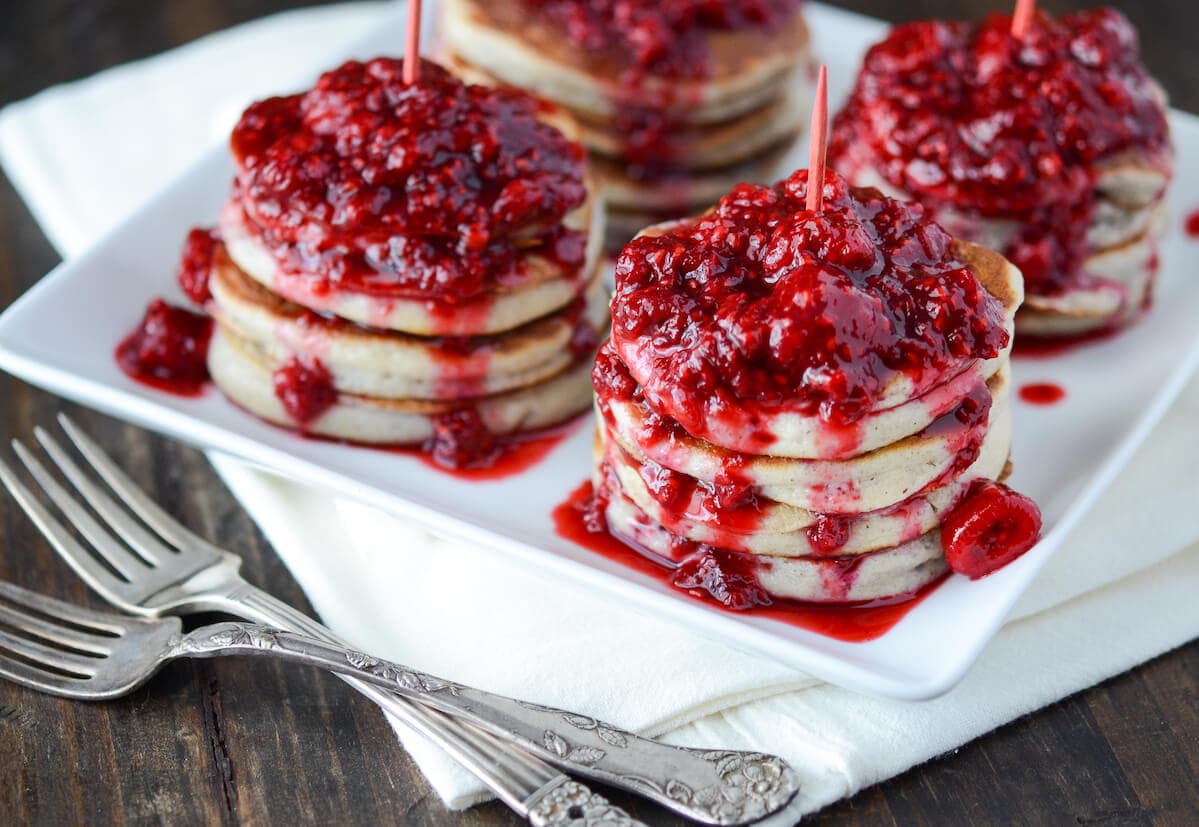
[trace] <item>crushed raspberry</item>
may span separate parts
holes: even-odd
[[[513,272],[519,249],[510,235],[523,230],[522,247],[545,245],[554,259],[581,263],[582,234],[558,228],[562,216],[585,201],[584,151],[539,118],[546,106],[525,93],[464,84],[436,64],[423,62],[418,83],[403,84],[401,61],[381,58],[366,63],[350,62],[322,76],[311,92],[261,101],[248,108],[231,136],[238,174],[234,193],[251,229],[289,271],[320,278],[326,287],[382,295],[419,295],[459,303],[486,291],[497,274]]]
[[[115,356],[119,366],[130,377],[162,390],[188,396],[199,394],[208,380],[207,355],[214,324],[209,317],[169,304],[161,299],[155,299],[149,305],[139,325],[118,345]]]
[[[491,465],[499,455],[501,446],[496,436],[488,430],[477,410],[471,406],[436,416],[433,423],[434,433],[423,447],[435,463],[444,467],[454,469],[482,468]]]
[[[194,302],[201,305],[212,299],[209,287],[209,281],[215,253],[220,242],[220,235],[215,229],[193,228],[186,238],[177,277],[178,282],[186,295]]]
[[[829,555],[838,553],[849,541],[851,518],[843,515],[818,514],[815,521],[804,531],[815,553]]]
[[[973,484],[965,497],[947,516],[941,528],[941,538],[947,561],[951,569],[972,579],[980,579],[1013,561],[1034,546],[1039,539],[1042,521],[1039,509],[1031,499],[1014,491],[1003,484],[987,480],[982,480]]]
[[[878,404],[891,380],[901,374],[926,387],[953,367],[996,356],[1007,343],[1001,304],[952,251],[951,238],[916,205],[893,200],[872,189],[851,189],[842,177],[830,172],[824,183],[824,209],[816,214],[806,211],[807,171],[803,169],[773,187],[740,184],[705,216],[660,236],[640,236],[625,247],[617,262],[612,339],[615,351],[633,371],[651,408],[670,415],[691,433],[706,433],[706,422],[730,411],[796,409],[838,426],[854,423]],[[611,365],[596,365],[596,388],[611,380],[624,384]]]
[[[981,24],[928,21],[898,26],[868,53],[849,102],[835,120],[829,150],[830,162],[848,173],[867,162],[886,180],[934,209],[955,207],[990,217],[1019,219],[1022,227],[1004,252],[1022,271],[1031,291],[1047,294],[1076,282],[1088,250],[1086,235],[1090,220],[1096,163],[1133,147],[1169,156],[1169,131],[1159,89],[1142,64],[1135,30],[1126,18],[1111,9],[1096,9],[1053,18],[1039,13],[1022,39],[1010,36],[1011,16],[994,14]]]
[[[319,359],[295,356],[273,373],[273,382],[275,394],[290,417],[301,426],[310,424],[318,419],[337,402],[338,394],[333,384],[332,376]]]
[[[683,560],[673,574],[671,580],[676,587],[701,595],[708,595],[724,606],[736,610],[745,610],[760,606],[770,606],[773,602],[768,593],[762,586],[757,573],[760,562],[751,554],[699,545],[698,550]]]

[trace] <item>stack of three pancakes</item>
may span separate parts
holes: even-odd
[[[563,215],[495,231],[478,259],[494,263],[468,285],[453,242],[435,239],[419,249],[435,251],[425,258],[405,256],[403,247],[426,243],[405,235],[389,235],[381,245],[318,220],[340,208],[335,182],[317,182],[314,209],[295,205],[304,195],[292,180],[303,173],[270,171],[279,148],[318,142],[293,113],[313,109],[328,89],[351,88],[348,120],[375,90],[400,89],[397,62],[380,60],[366,65],[352,63],[326,76],[311,95],[269,100],[251,107],[234,135],[233,148],[239,175],[219,221],[219,238],[209,275],[210,310],[218,325],[208,356],[211,378],[230,399],[266,420],[314,435],[362,443],[426,446],[440,463],[459,467],[486,464],[498,448],[495,439],[552,426],[587,408],[590,395],[589,374],[595,347],[608,326],[607,297],[595,271],[602,238],[602,212],[585,186],[583,155],[576,145],[579,180],[568,180],[562,187],[577,196]],[[425,64],[423,82],[430,106],[438,106],[440,95],[460,101],[480,96],[431,64]],[[521,120],[528,109],[542,123],[555,115],[539,103],[514,99],[498,108],[514,119],[495,130],[535,129]],[[300,238],[283,239],[291,225],[276,222],[280,215],[303,215],[307,224]],[[340,148],[354,186],[365,188],[352,170],[363,165],[353,150]],[[431,274],[423,290],[395,287],[419,270]],[[380,260],[381,249],[412,265],[408,273]],[[436,124],[424,124],[416,140],[439,141]],[[269,174],[290,183],[273,189],[263,183]],[[435,177],[457,162],[451,159],[427,174]],[[321,241],[317,255],[305,246],[313,236]],[[565,132],[544,139],[552,145],[569,137]],[[571,130],[569,120],[558,119],[553,128]],[[437,278],[458,279],[442,290]],[[448,259],[429,260],[449,248]],[[315,152],[299,163],[314,165]]]
[[[443,35],[450,65],[469,80],[522,87],[568,110],[580,124],[582,142],[592,154],[592,168],[607,205],[608,246],[615,250],[644,226],[704,210],[740,181],[768,181],[804,126],[811,104],[809,33],[796,2],[781,0],[771,6],[778,17],[767,24],[743,21],[739,29],[722,29],[698,13],[691,29],[673,32],[653,65],[639,65],[634,57],[637,32],[613,9],[610,18],[599,3],[593,20],[567,22],[553,14],[555,4],[516,0],[448,0],[444,5]]]
[[[842,604],[909,595],[947,572],[939,527],[978,481],[1006,477],[1011,439],[1009,359],[1015,315],[1023,296],[1020,272],[999,255],[966,242],[952,242],[951,255],[969,269],[1002,309],[991,323],[1006,332],[1005,345],[989,359],[955,359],[944,369],[894,375],[872,408],[850,425],[832,425],[817,413],[705,403],[700,412],[690,410],[679,385],[651,371],[648,355],[674,334],[657,327],[656,341],[631,339],[622,333],[619,312],[611,339],[600,348],[595,375],[598,421],[595,476],[596,501],[610,533],[675,569],[674,585],[707,593],[736,609],[781,599]],[[694,327],[676,339],[696,349],[677,363],[682,371],[711,350]],[[670,234],[672,226],[648,228],[645,235]],[[685,239],[669,253],[682,259]],[[861,336],[860,323],[845,330]],[[622,299],[618,275],[617,307]]]

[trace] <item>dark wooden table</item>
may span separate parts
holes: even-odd
[[[490,825],[517,823],[508,811],[495,803],[463,814],[447,813],[374,708],[331,678],[306,670],[218,661],[175,664],[137,695],[113,704],[84,706],[0,684],[0,824],[311,823]],[[1009,726],[946,756],[826,810],[813,823],[908,824],[1199,824],[1199,644],[1193,644]],[[250,18],[305,3],[282,0],[90,0],[8,0],[0,17],[0,104],[125,61],[140,58]],[[138,481],[200,532],[244,554],[247,577],[295,605],[306,606],[302,593],[198,452],[83,410],[0,374],[0,436],[25,436],[60,410],[69,410],[113,450]],[[1141,28],[1148,63],[1180,107],[1199,112],[1199,63],[1194,44],[1199,5],[1186,1],[1144,3],[1118,2]],[[75,601],[90,601],[86,588],[63,567],[14,505],[0,499],[0,577]],[[0,308],[4,308],[56,263],[57,257],[8,183],[0,176]],[[981,15],[994,5],[983,0],[912,0],[906,3],[854,0],[840,5],[887,18]],[[614,797],[650,823],[677,823],[659,810]],[[1056,12],[1085,3],[1046,2]]]

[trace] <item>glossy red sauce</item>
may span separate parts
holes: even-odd
[[[118,365],[125,374],[145,385],[180,396],[193,397],[202,394],[208,382],[207,354],[214,324],[209,317],[155,299],[150,303],[142,320],[117,346],[114,356]]]
[[[291,419],[302,428],[314,422],[335,405],[338,399],[338,393],[333,384],[333,377],[319,359],[294,356],[271,375],[275,395]]]
[[[468,450],[459,456],[455,451],[463,451],[464,446],[444,446],[440,456],[430,451],[428,446],[393,446],[386,449],[418,460],[429,467],[467,482],[486,482],[508,478],[524,472],[540,463],[581,425],[584,417],[576,417],[570,421],[554,427],[517,435],[492,437],[484,464],[447,465],[446,461],[463,461],[470,462],[474,459]]]
[[[749,617],[765,618],[847,642],[864,642],[876,639],[887,633],[942,583],[942,579],[924,587],[914,594],[863,604],[834,606],[775,600],[769,605],[754,605],[751,609],[736,610],[722,604],[702,589],[683,590],[689,597],[711,607]],[[587,481],[553,510],[553,519],[558,535],[606,558],[675,588],[675,572],[666,562],[639,552],[609,534],[601,516],[597,521],[593,505],[594,493],[591,483]],[[741,585],[751,592],[755,587],[733,552],[727,554],[714,565],[724,565],[731,581],[745,580]],[[703,573],[696,571],[688,576],[702,579]]]
[[[914,205],[891,199],[872,189],[851,189],[842,177],[830,172],[824,183],[824,208],[816,214],[806,211],[807,170],[801,170],[773,187],[740,184],[707,215],[659,237],[642,236],[627,244],[618,259],[613,303],[612,348],[639,382],[650,407],[673,418],[691,434],[705,435],[709,420],[742,422],[783,409],[800,411],[841,427],[852,424],[878,405],[890,381],[902,373],[919,389],[935,385],[947,371],[974,360],[994,357],[1007,342],[1000,302],[985,290],[973,272],[952,253],[950,236]],[[597,392],[605,394],[604,376],[597,372]]]
[[[829,160],[852,177],[868,165],[890,183],[933,209],[1018,220],[1022,227],[1003,253],[1022,270],[1030,293],[1051,294],[1075,283],[1089,249],[1086,237],[1091,218],[1097,164],[1128,149],[1141,150],[1167,167],[1172,163],[1166,114],[1158,88],[1142,65],[1135,30],[1125,17],[1112,10],[1100,9],[1066,15],[1057,20],[1038,13],[1023,38],[1012,38],[1009,15],[991,15],[983,24],[929,21],[900,25],[869,52],[848,104],[835,120]]]
[[[215,255],[222,245],[219,233],[215,229],[193,228],[186,238],[176,279],[184,293],[195,303],[202,305],[212,298],[209,288],[209,281]]]
[[[367,63],[351,62],[321,76],[314,88],[303,94],[269,99],[250,105],[234,130],[231,145],[238,172],[233,197],[245,214],[250,231],[270,250],[283,270],[307,276],[310,290],[361,292],[377,296],[410,296],[454,305],[486,294],[500,273],[520,277],[519,250],[534,247],[572,267],[582,263],[583,234],[560,228],[561,217],[584,202],[584,150],[540,119],[546,106],[525,93],[464,84],[435,64],[423,62],[418,83],[404,84],[401,61],[381,57]]]
[[[1043,405],[1051,405],[1062,401],[1066,396],[1066,390],[1061,386],[1054,383],[1029,383],[1020,387],[1018,392],[1020,399],[1030,404]]]
[[[941,527],[941,539],[947,562],[952,570],[973,579],[980,579],[1005,566],[1032,548],[1040,538],[1042,518],[1039,508],[1032,500],[1001,483],[989,480],[977,480],[963,499],[947,514]]]
[[[1199,238],[1199,208],[1189,213],[1186,217],[1184,223],[1184,228],[1187,235],[1192,238]]]

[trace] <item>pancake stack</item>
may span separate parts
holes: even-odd
[[[569,110],[582,127],[582,141],[592,153],[594,170],[608,206],[609,245],[616,249],[645,225],[702,211],[740,181],[767,181],[800,131],[810,107],[809,32],[799,12],[800,0],[734,0],[722,3],[657,3],[646,0],[446,0],[442,31],[450,66],[472,80],[522,87]]]
[[[462,468],[486,465],[501,451],[503,438],[551,426],[586,409],[590,396],[589,373],[596,345],[607,328],[606,296],[594,275],[602,233],[601,216],[587,187],[584,150],[575,142],[569,118],[523,93],[466,85],[434,64],[424,63],[417,83],[404,85],[400,61],[378,59],[365,64],[353,62],[323,76],[309,93],[263,101],[246,110],[232,137],[237,173],[232,196],[222,211],[207,284],[217,328],[209,350],[209,370],[215,383],[236,403],[269,421],[319,436],[364,443],[425,446],[441,464]]]
[[[848,104],[835,120],[829,160],[856,185],[877,186],[892,195],[921,201],[952,234],[1005,253],[1023,272],[1028,295],[1016,322],[1023,336],[1072,336],[1120,326],[1136,318],[1151,299],[1166,190],[1174,170],[1164,92],[1142,66],[1135,29],[1119,12],[1104,9],[1067,15],[1057,20],[1039,13],[1021,38],[1011,34],[1011,17],[994,15],[981,24],[926,21],[900,26],[869,52]]]
[[[821,211],[806,211],[807,170],[770,188],[742,184],[701,217],[649,228],[625,248],[618,261],[611,338],[601,346],[594,376],[599,417],[593,522],[674,570],[673,583],[739,609],[784,600],[845,604],[909,596],[953,568],[978,577],[1033,545],[1040,519],[1033,503],[994,481],[1005,476],[1011,440],[1009,351],[1022,289],[1020,273],[1000,255],[952,238],[920,210],[827,174]],[[942,540],[946,522],[956,527],[946,546]]]

